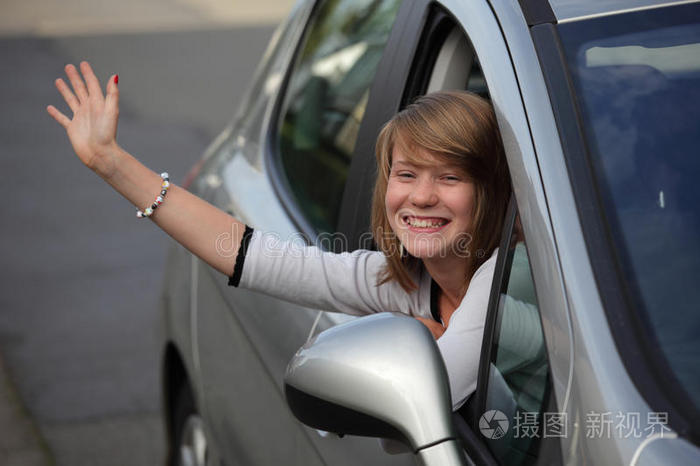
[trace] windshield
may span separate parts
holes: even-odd
[[[697,408],[700,399],[700,209],[700,4],[690,4],[611,16],[559,25],[559,32],[572,78],[598,190],[616,257],[635,315],[648,331],[648,346],[660,352],[683,389]]]

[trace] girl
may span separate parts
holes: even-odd
[[[229,285],[245,287],[303,305],[357,315],[385,311],[402,312],[422,321],[436,338],[448,371],[454,409],[459,408],[476,388],[479,355],[498,241],[510,193],[510,181],[493,110],[486,100],[466,92],[440,92],[421,97],[386,123],[379,136],[376,151],[378,170],[372,207],[372,232],[379,251],[358,250],[351,253],[335,254],[289,242],[280,242],[276,237],[256,231],[208,203],[154,173],[119,146],[116,141],[118,114],[118,76],[111,76],[104,97],[98,81],[87,62],[80,63],[82,78],[73,64],[65,67],[72,89],[60,78],[55,84],[73,113],[71,119],[52,106],[46,107],[50,115],[64,127],[79,159],[139,209],[139,216],[147,216],[183,246],[229,278]],[[233,231],[234,254],[219,254],[216,238]],[[154,203],[154,191],[161,193]]]

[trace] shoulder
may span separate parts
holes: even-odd
[[[497,259],[498,255],[498,248],[495,248],[490,257],[479,266],[472,277],[469,289],[475,281],[480,283],[488,281],[489,285],[494,273]]]

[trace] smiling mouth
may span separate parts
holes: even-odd
[[[444,218],[434,217],[425,217],[407,216],[403,216],[402,219],[403,223],[409,227],[415,228],[426,229],[439,229],[447,225],[450,221]]]

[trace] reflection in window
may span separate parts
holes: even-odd
[[[279,134],[279,148],[282,166],[292,192],[303,212],[318,231],[334,231],[348,170],[369,94],[369,90],[400,4],[400,0],[328,0],[317,7],[306,33],[286,91]]]
[[[653,358],[663,360],[696,407],[684,402],[684,409],[696,410],[700,402],[700,339],[700,315],[697,311],[700,294],[697,280],[700,275],[700,201],[700,159],[697,155],[700,144],[700,104],[700,4],[686,4],[618,15],[559,26],[583,119],[583,127],[616,257],[633,316],[645,333],[643,340]]]

